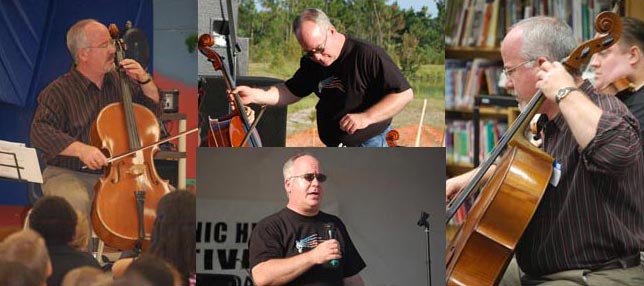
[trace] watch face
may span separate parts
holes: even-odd
[[[557,97],[560,97],[564,95],[567,91],[567,89],[560,89],[557,94]]]

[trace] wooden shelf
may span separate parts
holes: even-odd
[[[501,60],[500,48],[487,48],[465,47],[446,47],[445,52],[445,58],[450,58],[459,59],[470,60],[474,58],[483,58],[493,60]]]
[[[162,121],[169,120],[183,120],[187,119],[187,118],[186,114],[182,113],[161,113],[163,114],[159,117]]]
[[[186,152],[170,151],[160,151],[156,154],[154,159],[167,160],[177,160],[186,158]]]
[[[518,108],[514,107],[510,108],[498,107],[480,107],[479,112],[480,116],[487,118],[492,118],[507,119],[516,118],[519,112]],[[473,110],[465,109],[446,109],[445,111],[448,115],[452,115],[460,118],[464,118],[471,119],[473,115]]]

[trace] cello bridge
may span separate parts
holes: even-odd
[[[144,164],[134,164],[128,169],[127,173],[133,175],[137,176],[141,175],[145,172],[145,168],[146,169]]]

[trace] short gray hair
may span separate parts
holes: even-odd
[[[310,21],[316,23],[323,31],[333,26],[328,17],[322,10],[313,8],[307,8],[302,11],[295,19],[292,26],[293,32],[296,36],[300,29],[302,23],[306,21]]]
[[[93,19],[85,19],[77,22],[67,31],[66,38],[66,43],[69,51],[73,59],[74,63],[78,63],[78,57],[77,53],[80,48],[85,48],[87,45],[87,36],[84,30],[87,25],[91,23],[100,23]]]
[[[521,57],[527,60],[534,60],[541,56],[546,57],[551,61],[560,61],[569,55],[578,44],[574,36],[572,29],[565,23],[555,18],[543,16],[539,16],[524,19],[513,25],[510,30],[517,28],[522,29],[522,44]]]
[[[0,257],[7,261],[14,261],[25,265],[33,274],[37,276],[41,283],[47,281],[47,268],[50,258],[46,246],[45,241],[39,233],[31,229],[26,229],[21,231],[13,233],[0,243]]]
[[[292,171],[294,161],[301,157],[308,156],[312,157],[319,161],[319,159],[313,155],[309,153],[301,152],[289,158],[284,164],[283,168],[283,172],[284,180],[286,180],[292,176],[293,176]]]

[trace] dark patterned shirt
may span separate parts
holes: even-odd
[[[39,104],[32,123],[30,136],[32,145],[43,152],[43,158],[47,164],[77,171],[82,171],[101,174],[102,170],[93,171],[88,169],[81,169],[84,164],[76,157],[57,155],[75,141],[79,141],[86,144],[90,143],[89,135],[91,126],[101,110],[110,103],[121,102],[122,98],[121,86],[118,81],[118,73],[113,71],[105,75],[103,85],[101,89],[74,68],[51,83],[41,92],[38,98]],[[130,79],[133,92],[133,101],[144,105],[154,112],[158,117],[161,113],[161,106],[144,95],[139,85]]]
[[[539,276],[572,269],[593,269],[613,259],[626,257],[638,254],[644,247],[644,171],[644,165],[637,121],[628,110],[616,97],[602,95],[593,89],[591,84],[585,80],[581,87],[582,91],[603,110],[595,136],[584,150],[580,148],[561,114],[548,123],[545,128],[544,149],[561,164],[561,178],[557,187],[550,186],[546,192],[539,207],[517,247],[516,257],[521,269],[531,276]]]
[[[629,109],[634,116],[638,119],[640,128],[640,137],[644,142],[644,88],[640,88],[639,90],[633,93],[629,93],[621,95],[622,96],[618,95],[618,97]],[[644,152],[644,143],[642,146]]]

